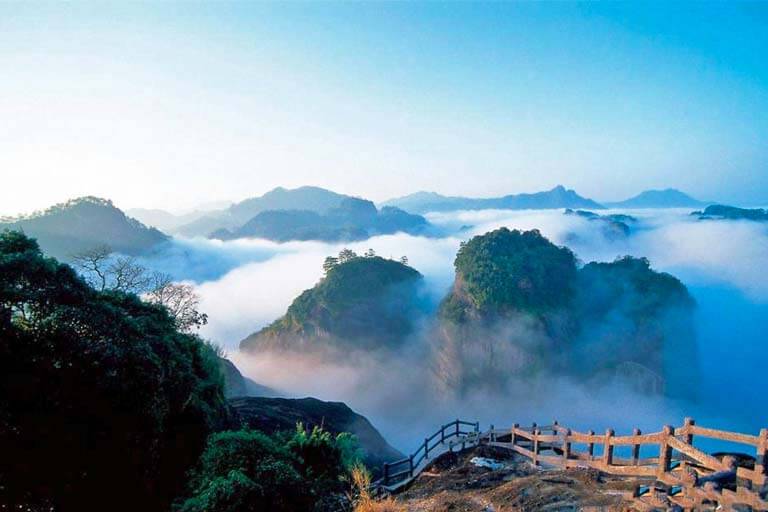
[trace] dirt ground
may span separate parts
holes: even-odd
[[[544,469],[535,467],[522,457],[512,456],[505,450],[482,446],[459,454],[446,454],[440,457],[405,490],[394,496],[395,500],[410,512],[459,512],[588,511],[624,511],[631,510],[628,496],[640,481],[601,477],[597,471],[589,469]],[[472,457],[487,457],[503,463],[503,468],[493,470],[470,463]]]

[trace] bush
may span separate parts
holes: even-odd
[[[319,427],[307,432],[300,423],[295,432],[269,436],[254,430],[227,431],[212,435],[190,482],[190,496],[177,505],[178,512],[196,512],[301,511],[324,510],[324,505],[344,494],[349,469],[356,462],[357,444],[350,434],[340,434],[334,437]]]

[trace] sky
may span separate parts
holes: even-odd
[[[276,186],[316,185],[378,201],[424,189],[459,195],[486,196],[542,190],[562,184],[597,200],[619,200],[648,188],[678,187],[701,199],[744,204],[768,204],[768,3],[474,3],[358,2],[330,3],[120,2],[24,3],[2,2],[0,16],[0,215],[26,212],[81,195],[108,197],[120,207],[190,208],[197,204],[259,195]]]

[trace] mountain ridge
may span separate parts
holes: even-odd
[[[582,208],[587,209],[605,209],[602,205],[591,199],[583,197],[571,189],[567,189],[560,184],[551,189],[542,192],[511,194],[499,197],[481,198],[473,198],[458,196],[444,196],[435,192],[421,191],[408,195],[388,200],[382,203],[383,206],[394,206],[412,213],[420,213],[461,210],[502,209],[519,210],[534,209]]]
[[[131,255],[141,254],[170,238],[154,227],[149,227],[127,215],[109,200],[92,196],[83,196],[50,207],[43,211],[17,217],[0,219],[0,230],[16,230],[21,231],[35,238],[45,253],[65,260],[70,258],[73,254],[100,246],[106,246],[115,251]]]
[[[675,188],[667,188],[665,189],[653,189],[645,190],[638,194],[623,201],[611,202],[602,203],[609,208],[653,208],[700,207],[709,203],[701,201]]]

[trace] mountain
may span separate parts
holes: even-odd
[[[335,208],[339,207],[344,199],[356,199],[351,196],[343,195],[319,187],[306,186],[293,189],[286,189],[282,187],[278,187],[258,197],[246,199],[227,208],[211,212],[177,229],[176,233],[186,236],[206,236],[219,229],[235,230],[249,221],[259,213],[272,210],[304,210],[324,214]]]
[[[224,389],[226,397],[237,397],[250,396],[271,397],[279,395],[275,390],[259,384],[248,378],[244,377],[235,365],[227,359],[219,357],[220,369],[224,379]]]
[[[312,288],[305,291],[294,300],[283,317],[241,341],[240,349],[247,352],[276,351],[314,352],[323,354],[340,350],[346,353],[352,350],[372,351],[394,349],[402,345],[414,330],[421,308],[419,289],[422,282],[421,274],[406,264],[376,256],[359,256],[342,252],[337,262],[330,258],[326,261],[326,275]]]
[[[428,233],[430,225],[424,217],[407,213],[397,208],[385,207],[379,211],[371,201],[354,198],[344,198],[338,206],[330,209],[325,214],[310,210],[269,210],[259,213],[239,228],[232,230],[220,229],[212,233],[209,237],[225,240],[243,238],[262,238],[282,242],[293,240],[318,240],[331,242],[363,240],[375,235],[402,232],[416,235]]]
[[[602,231],[605,237],[609,240],[617,240],[625,238],[630,235],[631,229],[630,225],[637,224],[637,218],[629,215],[621,214],[616,214],[602,215],[586,210],[578,210],[566,209],[564,212],[565,215],[581,217],[591,222],[599,222],[602,226]],[[572,233],[566,236],[568,241],[572,241],[579,237],[576,233]]]
[[[723,205],[710,205],[702,211],[692,212],[692,215],[697,216],[702,220],[746,220],[762,222],[768,221],[768,210],[759,208],[755,209],[747,209]]]
[[[671,275],[654,271],[647,260],[625,257],[610,263],[590,263],[580,268],[570,249],[554,245],[537,231],[519,231],[502,228],[471,239],[460,248],[455,261],[456,276],[453,287],[441,304],[435,338],[438,348],[435,358],[436,374],[442,389],[462,393],[487,386],[502,387],[513,378],[531,379],[551,371],[593,381],[623,378],[643,392],[689,396],[694,392],[697,376],[692,315],[695,304],[682,283]],[[675,368],[674,362],[683,359],[692,362],[683,370]]]
[[[295,430],[297,422],[308,428],[320,426],[333,434],[348,432],[356,436],[363,452],[363,460],[371,470],[379,470],[384,462],[400,459],[404,455],[388,444],[366,417],[356,413],[345,404],[340,402],[327,402],[312,398],[291,399],[285,398],[241,397],[228,400],[235,413],[238,425],[246,425],[250,428],[269,433]]]
[[[126,210],[126,214],[144,223],[145,225],[155,227],[167,233],[172,233],[180,227],[196,221],[210,214],[210,210],[196,210],[188,213],[180,214],[174,214],[161,209],[151,209],[135,208]]]
[[[115,251],[133,255],[142,253],[167,240],[167,236],[155,228],[151,228],[132,218],[127,216],[109,200],[89,196],[71,200],[65,203],[58,204],[44,211],[27,216],[0,220],[0,230],[19,230],[32,237],[36,238],[40,246],[46,254],[62,259],[68,259],[73,254],[99,246],[106,245]]]
[[[703,206],[705,203],[694,198],[676,189],[670,188],[662,190],[647,190],[629,199],[623,201],[604,203],[608,208],[675,208],[698,207]]]
[[[579,195],[574,191],[559,185],[548,191],[508,195],[494,198],[473,198],[444,196],[431,192],[421,192],[383,202],[387,206],[395,206],[412,213],[424,213],[436,211],[495,209],[510,209],[514,210],[529,209],[585,208],[592,209],[603,209],[601,205],[590,199],[585,198]]]

